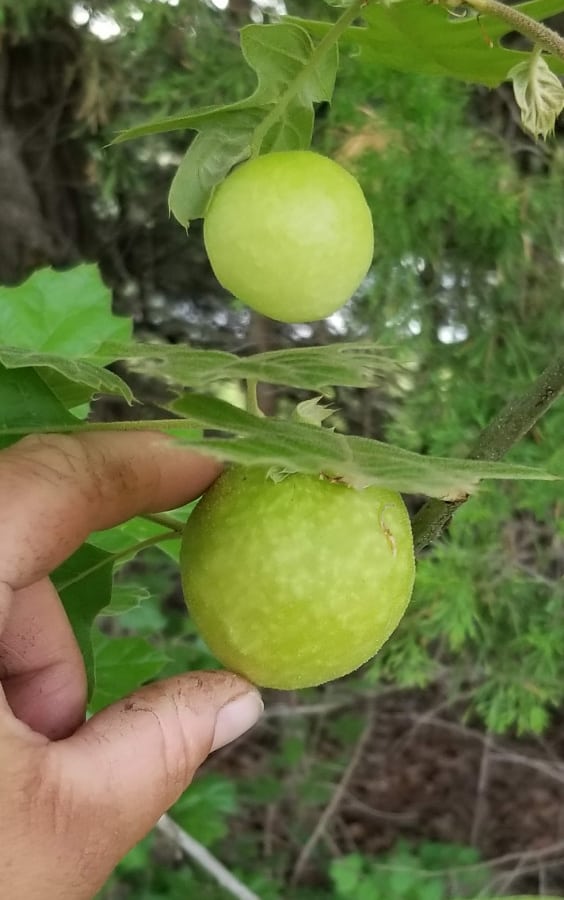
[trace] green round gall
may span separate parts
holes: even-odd
[[[289,690],[317,685],[348,674],[373,657],[399,624],[412,594],[415,569],[412,533],[408,513],[399,493],[373,486],[360,491],[318,476],[295,474],[275,483],[262,468],[234,467],[225,471],[205,494],[188,520],[182,541],[181,568],[184,596],[198,631],[221,663],[260,686]]]
[[[204,240],[210,263],[219,282],[238,299],[264,315],[285,322],[302,322],[320,319],[333,313],[349,299],[365,277],[373,258],[373,225],[370,211],[358,182],[346,169],[327,157],[308,151],[287,151],[259,156],[240,165],[216,189],[204,221]]]

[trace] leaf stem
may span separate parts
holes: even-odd
[[[359,15],[362,7],[366,5],[366,0],[355,0],[334,23],[316,47],[307,64],[303,67],[278,100],[275,105],[256,129],[253,136],[251,157],[256,157],[259,153],[262,142],[269,130],[281,116],[291,102],[296,96],[312,70],[316,68],[323,56],[335,45],[346,30]]]
[[[464,4],[483,15],[491,15],[503,20],[515,30],[528,37],[531,41],[559,58],[564,59],[564,39],[555,31],[525,14],[517,8],[507,5],[499,0],[464,0]]]
[[[104,422],[57,423],[27,427],[21,426],[4,428],[0,426],[0,436],[8,435],[49,434],[55,433],[68,434],[109,431],[114,432],[137,431],[170,431],[191,426],[195,428],[195,423],[191,423],[189,419],[181,418],[171,419],[143,420],[135,420]]]
[[[158,534],[139,542],[113,554],[109,554],[107,558],[103,559],[86,570],[81,571],[80,573],[57,586],[59,592],[63,591],[74,584],[79,582],[92,573],[108,565],[112,565],[119,560],[136,554],[147,548],[172,539],[179,540],[179,534],[170,530],[166,532]]]
[[[173,419],[141,420],[131,420],[119,422],[87,422],[82,424],[77,430],[88,432],[91,431],[125,431],[156,430],[168,431],[190,426],[189,420],[182,418],[175,418]],[[56,429],[61,431],[64,429]]]
[[[184,527],[183,523],[170,514],[164,513],[159,513],[155,514],[145,514],[139,517],[156,524],[161,525],[176,533],[181,534],[183,533]]]
[[[479,435],[468,455],[469,459],[495,461],[502,458],[508,450],[530,431],[535,424],[564,391],[564,354],[548,365],[542,373],[521,396],[510,400]],[[417,553],[438,537],[448,525],[456,509],[464,503],[465,499],[450,501],[430,499],[414,517],[413,526],[415,549]]]
[[[246,383],[247,393],[247,400],[246,407],[248,412],[254,415],[261,417],[264,415],[258,403],[257,391],[258,383],[257,379],[247,379]]]

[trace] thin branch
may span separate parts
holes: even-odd
[[[183,535],[184,528],[184,524],[173,516],[166,513],[158,513],[156,514],[145,514],[140,517],[155,524],[168,528],[170,530]]]
[[[493,880],[492,885],[495,889],[495,893],[505,896],[518,877],[522,876],[522,875],[526,869],[526,860],[522,857],[509,872],[504,873]]]
[[[487,810],[487,790],[489,779],[490,765],[492,746],[492,735],[488,732],[484,741],[480,766],[476,800],[470,838],[470,844],[475,847],[478,845],[480,832]]]
[[[88,568],[71,577],[64,582],[58,585],[58,590],[61,591],[80,581],[94,572],[108,565],[112,565],[121,559],[125,559],[138,553],[145,549],[159,544],[172,539],[178,540],[178,535],[176,532],[168,531],[157,535],[129,546],[123,550],[110,554]]]
[[[470,687],[467,691],[460,692],[453,697],[449,697],[433,707],[420,714],[406,716],[409,720],[414,722],[413,726],[404,734],[398,738],[393,746],[394,752],[398,752],[412,743],[415,738],[418,731],[430,724],[444,721],[436,717],[440,713],[451,709],[461,702],[471,698],[475,691]]]
[[[293,887],[298,883],[310,857],[318,842],[323,835],[330,820],[334,815],[345,795],[349,784],[357,766],[361,760],[372,731],[373,719],[370,714],[366,726],[362,732],[347,766],[329,801],[310,836],[301,851],[296,862],[290,883]]]
[[[494,762],[502,761],[506,763],[524,766],[534,770],[564,786],[564,771],[561,771],[558,763],[551,763],[544,760],[513,753],[505,751],[501,748],[495,748],[495,754],[491,760]]]
[[[170,816],[165,814],[159,819],[156,829],[181,850],[183,854],[193,860],[210,875],[217,883],[238,900],[261,900],[258,896],[240,881],[214,856],[201,844],[181,828]]]
[[[491,748],[491,765],[501,763],[514,764],[529,768],[564,786],[564,764],[558,761],[552,762],[535,757],[531,757],[506,750],[503,745],[499,745],[494,743]],[[467,739],[475,740],[483,744],[487,739],[481,732],[453,722],[435,718],[427,718],[424,723],[426,727],[438,728],[460,736]],[[413,714],[401,714],[401,718],[415,721],[417,728],[420,717]]]
[[[377,821],[390,822],[404,824],[415,824],[417,820],[417,813],[415,810],[408,812],[396,812],[385,810],[381,810],[374,808],[360,799],[349,791],[346,791],[344,799],[348,806],[363,812],[364,815]]]
[[[534,44],[538,44],[543,49],[564,60],[564,39],[555,31],[525,14],[521,11],[498,0],[464,0],[464,4],[482,15],[490,15],[503,20],[514,30],[529,38]]]
[[[304,716],[323,716],[344,708],[348,706],[356,704],[358,698],[352,698],[331,702],[291,706],[287,704],[275,704],[266,709],[261,719],[277,719],[294,718]]]
[[[531,430],[536,423],[561,394],[564,389],[564,356],[560,356],[546,368],[536,381],[518,398],[510,400],[500,412],[481,433],[468,455],[470,459],[496,461],[502,458],[509,449]],[[414,540],[416,552],[420,551],[439,536],[448,525],[455,512],[466,500],[448,501],[430,499],[421,509],[413,519]]]

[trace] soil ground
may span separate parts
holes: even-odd
[[[497,893],[564,896],[564,761],[564,713],[556,717],[549,731],[541,739],[486,735],[477,723],[464,723],[463,706],[450,708],[437,690],[396,692],[364,702],[360,711],[367,723],[359,738],[351,743],[333,771],[328,799],[321,805],[303,805],[290,772],[280,801],[255,810],[233,829],[254,828],[263,832],[264,857],[285,850],[293,861],[285,875],[290,880],[298,868],[299,883],[322,884],[321,863],[327,856],[359,851],[372,855],[390,849],[397,840],[453,842],[478,848],[482,858],[489,861],[490,886]],[[287,695],[274,695],[267,699],[266,721],[247,738],[215,755],[206,768],[240,779],[258,778],[272,771],[272,756],[281,718],[307,716],[317,734],[315,758],[335,759],[335,745],[326,734],[326,725],[335,716],[330,706],[288,707]],[[315,849],[304,855],[304,841],[315,832],[319,838]]]

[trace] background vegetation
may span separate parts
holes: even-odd
[[[63,270],[86,261],[98,264],[119,313],[132,316],[138,337],[241,352],[372,337],[393,348],[404,368],[376,390],[337,389],[338,427],[426,453],[461,456],[506,400],[528,384],[558,352],[564,340],[564,146],[559,132],[546,146],[524,136],[510,89],[472,89],[456,82],[380,69],[350,49],[343,56],[334,103],[317,112],[314,145],[349,167],[361,180],[374,216],[377,255],[370,277],[343,311],[320,323],[287,327],[248,313],[220,290],[207,264],[197,223],[187,236],[167,215],[166,191],[189,138],[181,131],[107,149],[117,130],[144,120],[246,96],[253,79],[239,57],[237,30],[248,21],[276,20],[284,2],[149,0],[89,4],[54,0],[5,0],[0,9],[0,283],[13,286],[47,264]],[[264,722],[251,736],[215,755],[172,812],[177,824],[209,849],[263,900],[329,898],[363,900],[434,900],[522,892],[564,895],[562,795],[564,734],[564,508],[561,488],[550,481],[485,486],[458,514],[447,535],[420,561],[414,601],[397,634],[375,661],[344,681],[294,695],[269,693]],[[215,664],[184,613],[174,560],[154,549],[121,570],[114,607],[100,619],[95,645],[98,684],[93,706],[102,705],[145,679]],[[158,830],[127,857],[103,895],[106,900],[230,896]],[[560,401],[509,457],[564,476],[564,406]],[[260,401],[265,412],[281,412],[308,393],[261,385]],[[144,414],[154,418],[163,390],[148,378],[128,375],[146,399]],[[328,6],[314,1],[286,4],[289,12],[329,18]],[[95,414],[110,419],[140,415],[110,398]],[[147,651],[135,670],[126,664],[133,647]],[[232,383],[227,395],[237,400],[241,385]]]

